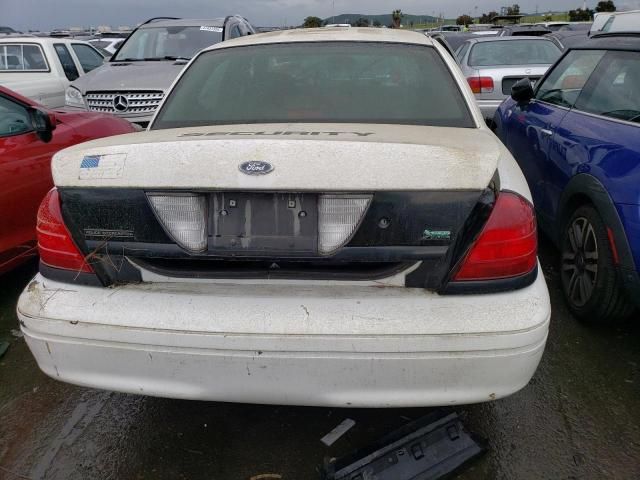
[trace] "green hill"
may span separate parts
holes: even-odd
[[[376,21],[380,22],[380,24],[388,26],[392,24],[392,17],[391,13],[387,14],[375,15],[357,14],[341,14],[334,17],[329,17],[323,20],[331,24],[354,23],[360,18],[364,18],[368,20],[371,25]],[[425,24],[436,23],[438,19],[435,17],[428,15],[415,15],[405,14],[402,19],[402,25],[421,24]]]

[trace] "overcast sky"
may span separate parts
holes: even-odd
[[[501,5],[519,3],[523,12],[566,10],[583,6],[583,0],[457,0],[334,0],[247,0],[0,0],[0,23],[20,30],[35,29],[49,30],[58,27],[110,25],[132,25],[154,16],[172,16],[198,18],[216,17],[239,12],[257,26],[299,25],[307,15],[316,15],[324,18],[332,15],[332,4],[335,3],[335,13],[362,13],[373,14],[388,13],[398,7],[406,13],[427,15],[443,13],[448,18],[453,18],[463,13],[475,14],[475,6],[479,13],[498,10]],[[616,4],[631,8],[640,8],[640,0],[616,0]],[[598,0],[588,0],[587,5],[593,9]]]

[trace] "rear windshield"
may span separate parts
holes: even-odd
[[[259,123],[315,122],[346,123],[381,123],[463,127],[475,127],[464,99],[449,70],[435,49],[426,46],[378,43],[331,42],[276,44],[231,48],[207,52],[198,57],[171,92],[153,124],[153,129],[203,125]]]
[[[554,44],[550,41],[544,40],[503,40],[505,41],[483,42],[478,43],[472,48],[468,62],[470,66],[489,66],[512,65],[554,64],[561,54],[561,50]]]
[[[128,38],[116,57],[112,61],[137,61],[170,60],[178,58],[184,58],[189,59],[202,49],[222,41],[223,28],[212,26],[171,26],[169,27],[148,27],[137,30]]]

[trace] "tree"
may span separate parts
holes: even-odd
[[[306,28],[317,28],[322,26],[323,22],[321,18],[314,16],[309,16],[304,19],[303,27]]]
[[[569,21],[590,21],[593,17],[594,11],[589,9],[584,10],[582,9],[575,10],[569,10]]]
[[[608,0],[604,1],[599,1],[596,7],[595,11],[598,12],[614,12],[616,11],[616,7],[613,1],[611,0]]]
[[[401,26],[401,22],[403,15],[402,11],[399,9],[392,11],[392,14],[393,28],[400,28]]]
[[[468,25],[473,23],[474,22],[472,17],[468,15],[465,14],[460,16],[456,19],[456,23],[457,25],[461,25],[468,26]]]
[[[520,13],[520,8],[518,4],[515,4],[507,8],[507,14],[510,15],[519,15]]]
[[[382,23],[378,20],[374,20],[373,25],[374,27],[378,28],[382,26]]]
[[[498,12],[492,11],[490,12],[482,15],[479,20],[479,23],[484,24],[488,24],[492,23],[492,19],[500,14],[496,13]]]

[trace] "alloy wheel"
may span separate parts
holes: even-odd
[[[576,217],[570,225],[566,233],[567,237],[562,255],[562,272],[563,282],[567,296],[575,306],[582,307],[588,302],[592,295],[596,284],[598,272],[598,260],[599,256],[596,235],[592,225],[585,217]]]

